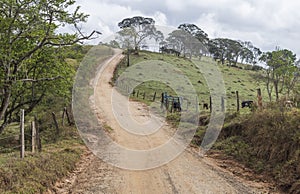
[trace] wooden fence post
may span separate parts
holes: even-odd
[[[65,111],[69,125],[70,127],[72,125],[71,116],[69,113],[67,108],[66,107]]]
[[[59,127],[58,124],[55,113],[53,112],[52,111],[52,116],[56,130],[56,137],[58,137],[60,133]]]
[[[25,155],[25,141],[24,126],[24,117],[25,117],[24,113],[24,109],[21,109],[20,122],[20,142],[21,146],[20,151],[20,157],[23,159]]]
[[[138,99],[139,95],[139,89],[137,92],[137,96],[136,96]]]
[[[164,93],[161,93],[161,110],[164,106]]]
[[[35,115],[35,120],[36,134],[36,142],[38,151],[41,152],[42,150],[41,140],[40,136],[40,132],[38,122],[36,117]]]
[[[153,98],[153,103],[156,99],[156,93],[155,91]]]
[[[36,143],[36,130],[35,121],[32,121],[31,125],[32,133],[32,153],[35,153]]]
[[[145,100],[146,94],[146,92],[144,92],[143,96],[143,100]]]
[[[262,107],[262,100],[261,89],[260,88],[258,89],[257,90],[258,106],[260,110]]]
[[[209,101],[210,105],[209,103],[210,112],[212,112],[212,97],[210,96]]]
[[[241,111],[240,110],[240,104],[239,97],[239,93],[240,92],[236,91],[237,105],[237,112]]]
[[[166,109],[168,113],[169,111],[169,101],[167,97],[166,99]]]

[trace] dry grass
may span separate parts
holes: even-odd
[[[231,156],[250,167],[259,173],[263,173],[274,179],[278,187],[282,189],[284,192],[293,193],[299,192],[300,170],[300,111],[296,109],[284,112],[267,108],[266,110],[254,112],[252,115],[239,117],[225,126],[220,135],[219,141],[215,145],[215,149],[218,149]]]

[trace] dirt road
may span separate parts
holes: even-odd
[[[163,166],[148,170],[137,171],[125,170],[112,166],[102,161],[87,151],[78,167],[76,172],[72,173],[67,179],[56,185],[56,193],[122,193],[127,194],[134,193],[149,193],[153,194],[160,193],[215,193],[263,193],[267,192],[262,183],[247,181],[235,176],[231,173],[219,168],[211,158],[201,158],[189,148],[176,158]],[[149,111],[145,105],[137,102],[128,101],[128,99],[115,91],[109,83],[116,65],[122,57],[120,52],[116,51],[116,54],[108,61],[106,61],[99,73],[100,74],[94,82],[95,92],[93,100],[98,118],[113,129],[111,135],[116,143],[128,148],[141,150],[154,148],[161,145],[169,139],[173,133],[173,129],[167,124],[157,118],[151,118]],[[143,136],[139,135],[135,135],[125,130],[116,119],[115,114],[120,114],[124,117],[130,116],[135,120],[141,123],[154,119],[157,126],[164,125],[159,130],[152,134]],[[113,112],[112,103],[112,93],[114,93],[114,102],[119,106],[128,105],[130,114]],[[146,158],[141,158],[141,156],[136,156],[139,163],[148,162]],[[124,155],[124,162],[131,162],[129,156]]]

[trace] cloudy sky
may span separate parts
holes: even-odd
[[[77,5],[80,5],[82,11],[90,15],[88,22],[83,25],[83,29],[87,32],[94,29],[102,32],[103,36],[98,41],[120,30],[116,24],[125,18],[136,16],[145,16],[154,18],[157,25],[177,27],[180,23],[194,23],[207,33],[211,39],[218,37],[240,40],[248,40],[264,51],[274,50],[276,46],[289,49],[296,53],[298,58],[300,58],[300,0],[77,0]]]

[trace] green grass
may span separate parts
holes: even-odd
[[[130,55],[130,65],[138,64],[146,61],[155,60],[159,63],[169,63],[176,71],[180,72],[188,78],[197,93],[201,109],[203,103],[209,103],[210,92],[202,71],[206,71],[207,76],[215,76],[217,67],[222,74],[224,81],[227,100],[226,107],[228,111],[232,111],[236,110],[236,96],[235,92],[239,90],[240,101],[247,100],[251,100],[256,101],[257,89],[261,88],[264,99],[267,102],[267,93],[264,82],[260,79],[256,79],[263,74],[259,72],[221,65],[218,64],[208,57],[203,57],[199,64],[199,68],[190,60],[185,58],[169,55],[156,53],[145,51],[141,51],[139,55]],[[170,88],[165,84],[158,81],[149,81],[141,84],[135,88],[134,87],[135,92],[139,91],[139,98],[133,97],[134,100],[139,100],[147,104],[151,102],[155,91],[157,94],[157,100],[159,99],[162,92],[167,92],[172,95],[174,95],[175,91],[182,90],[185,96],[189,100],[192,107],[196,104],[196,97],[184,92],[184,89],[190,85],[185,82],[181,82],[177,81],[176,77],[170,77],[170,81],[175,82],[175,88]],[[114,77],[114,81],[127,69],[125,58],[119,65]],[[146,76],[141,74],[139,75],[130,75],[133,77],[142,76],[140,77]],[[146,99],[143,101],[143,93],[146,93]],[[213,84],[217,86],[222,86],[218,82]],[[241,111],[248,113],[248,108]],[[184,102],[183,107],[186,107],[186,102]],[[125,82],[124,85],[131,83]],[[152,71],[156,71],[153,68]]]
[[[230,156],[259,173],[263,173],[273,179],[278,187],[285,193],[296,193],[300,189],[299,185],[300,181],[299,175],[300,171],[300,123],[299,119],[300,115],[300,111],[295,108],[289,111],[284,112],[277,109],[269,108],[262,111],[257,111],[251,114],[251,116],[239,115],[234,115],[232,119],[227,119],[222,131],[221,132],[218,140],[214,145],[213,149],[219,150],[225,154]]]
[[[20,154],[18,149],[9,149],[19,145],[19,135],[20,131],[18,123],[14,123],[7,127],[0,136],[0,138],[15,135],[16,137],[8,140],[0,142],[0,150],[4,148],[6,153],[0,153],[0,193],[43,193],[53,185],[57,181],[65,176],[76,167],[74,166],[80,159],[81,154],[85,148],[77,130],[74,126],[61,127],[61,117],[63,108],[66,106],[65,99],[57,98],[51,96],[42,102],[30,115],[26,115],[25,122],[25,133],[30,135],[30,122],[36,114],[38,118],[39,128],[41,133],[42,151],[32,154],[30,148],[30,141],[31,137],[26,137],[26,151],[24,159],[20,159]],[[89,84],[91,79],[94,78],[98,65],[112,55],[112,50],[106,47],[100,46],[96,46],[87,54],[83,65],[79,66],[79,61],[82,59],[83,55],[73,59],[67,59],[68,64],[72,65],[75,69],[79,68],[82,72],[77,75],[77,94],[81,97],[78,102],[79,106],[77,107],[84,116],[88,115],[92,117],[94,111],[87,109],[90,107],[88,99],[93,94],[93,90]],[[51,113],[55,111],[61,131],[59,136],[56,135]],[[92,47],[84,47],[85,53],[87,48]],[[67,97],[71,99],[72,96]],[[107,130],[112,130],[107,128]]]
[[[58,142],[43,145],[43,152],[33,154],[29,151],[26,151],[24,159],[20,159],[20,153],[17,151],[0,155],[0,193],[43,193],[55,183],[59,179],[67,175],[67,173],[74,169],[76,163],[80,158],[80,156],[83,151],[84,147],[76,129],[70,127],[64,130],[64,136],[68,138],[61,137]]]
[[[300,187],[300,181],[299,177],[300,169],[300,135],[299,110],[295,109],[282,111],[279,107],[278,103],[265,103],[269,101],[266,86],[264,80],[262,71],[252,71],[249,65],[238,64],[238,67],[231,67],[214,62],[210,57],[202,57],[201,62],[195,62],[195,65],[191,60],[163,54],[141,51],[139,55],[130,55],[131,67],[141,69],[136,64],[142,63],[146,61],[159,64],[167,63],[172,65],[178,73],[182,72],[189,79],[196,91],[200,105],[200,116],[199,121],[200,125],[197,129],[191,144],[200,146],[207,128],[207,123],[210,117],[208,111],[202,109],[201,105],[208,102],[210,94],[208,87],[210,84],[217,87],[222,85],[212,78],[218,75],[217,71],[221,72],[224,82],[226,94],[226,105],[227,111],[224,125],[218,140],[214,145],[213,149],[221,150],[225,155],[230,156],[254,170],[258,173],[264,173],[273,178],[282,191],[290,193],[299,193]],[[154,104],[159,105],[161,92],[167,92],[174,96],[176,90],[184,90],[188,86],[186,82],[180,82],[175,76],[168,79],[175,81],[175,87],[172,88],[165,84],[158,81],[149,81],[141,84],[134,88],[135,92],[140,92],[139,97],[131,95],[131,100],[137,100],[152,106]],[[250,108],[241,109],[239,113],[236,112],[236,91],[239,91],[240,103],[244,100],[250,100],[257,101],[257,90],[259,87],[262,91],[263,101],[265,105],[263,112],[258,110],[251,112]],[[166,118],[169,123],[177,128],[181,116],[180,113],[169,113]],[[124,72],[128,71],[125,58],[119,65],[115,72],[113,83]],[[196,101],[196,97],[186,92],[182,96],[188,99],[190,103],[184,101],[183,106],[184,111],[187,105],[191,107],[195,107]],[[155,68],[136,74],[129,74],[131,78],[139,77],[146,77],[147,73],[152,74],[158,70],[157,66]],[[124,83],[118,86],[120,91],[124,93],[124,87],[131,87],[131,80],[127,79]],[[183,126],[187,128],[191,128],[187,114],[183,111],[184,116],[182,122]],[[152,102],[154,91],[158,95],[155,103]],[[204,76],[211,78],[212,83],[206,83]],[[146,98],[143,99],[143,93],[146,93]]]

